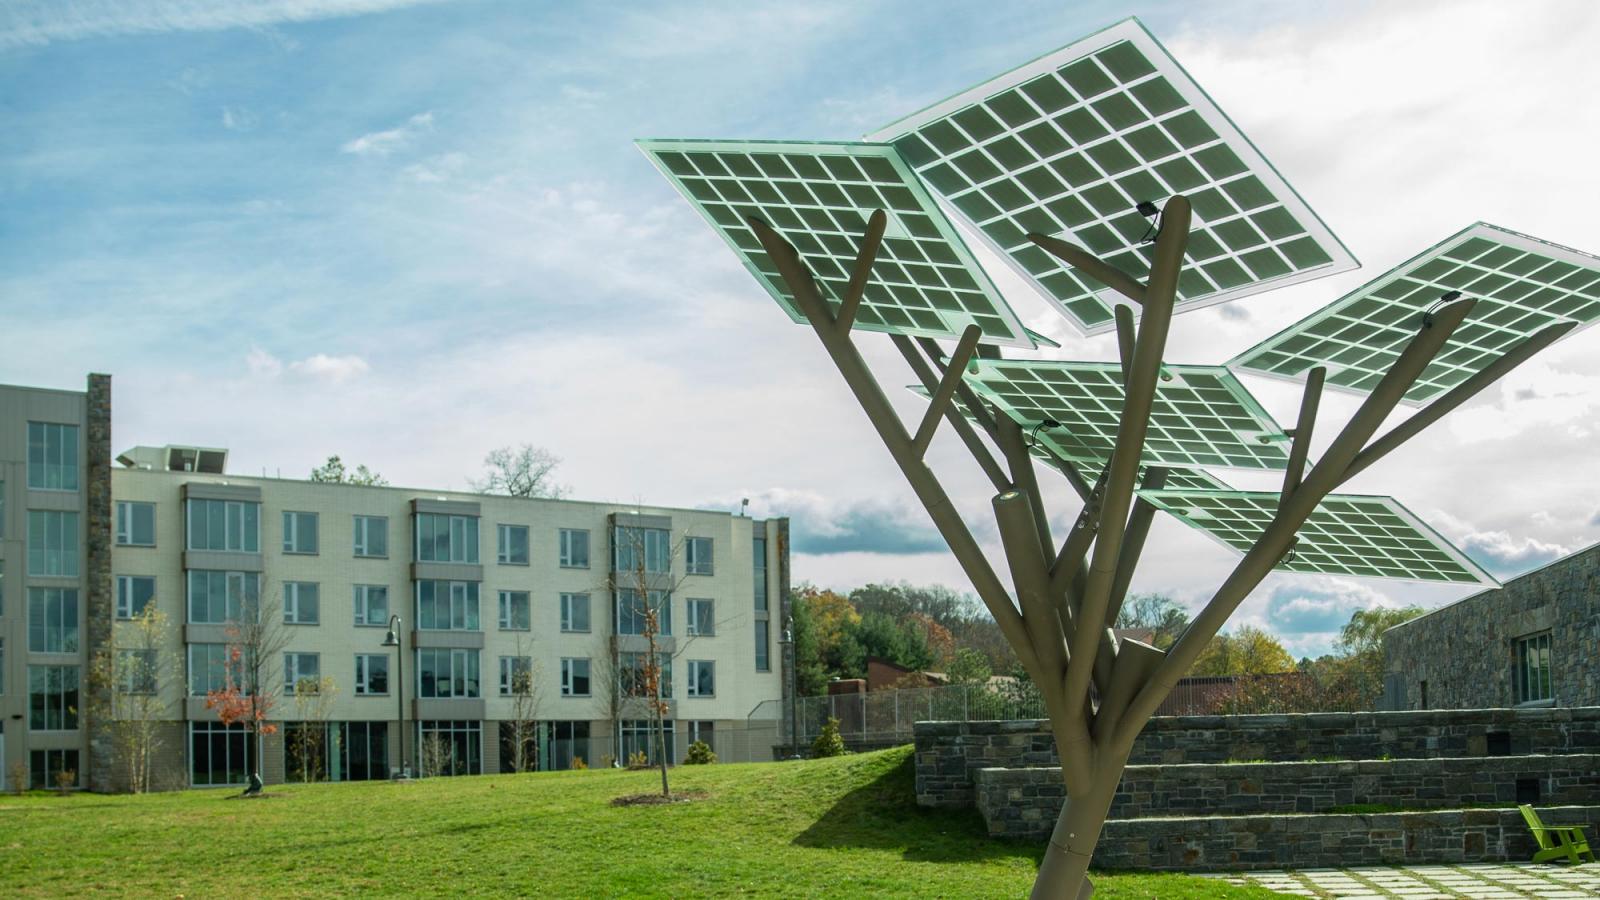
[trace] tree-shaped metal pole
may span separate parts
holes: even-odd
[[[1190,203],[1175,195],[1162,212],[1148,279],[1143,282],[1077,246],[1037,234],[1029,237],[1039,247],[1140,305],[1138,328],[1121,308],[1117,320],[1125,392],[1111,457],[1092,483],[1070,462],[1058,460],[1063,474],[1084,502],[1084,509],[1056,547],[1021,422],[984,404],[963,380],[981,335],[977,325],[969,325],[947,357],[932,339],[892,338],[930,396],[930,405],[915,431],[907,430],[852,340],[851,330],[887,224],[883,211],[873,213],[837,310],[832,310],[794,246],[760,219],[747,220],[807,320],[1044,698],[1068,796],[1040,867],[1033,894],[1037,898],[1085,898],[1093,892],[1086,873],[1133,744],[1150,717],[1239,605],[1292,549],[1297,533],[1331,491],[1572,328],[1569,322],[1543,329],[1382,437],[1373,436],[1474,306],[1473,299],[1452,298],[1424,317],[1408,345],[1309,473],[1304,471],[1324,374],[1319,368],[1308,378],[1283,484],[1272,519],[1179,639],[1167,651],[1113,635],[1111,627],[1138,562],[1153,510],[1135,491],[1160,487],[1166,471],[1146,463],[1144,449],[1189,232]],[[948,421],[995,486],[993,508],[1012,583],[1007,590],[924,457],[941,419]],[[1001,452],[997,461],[983,437]]]

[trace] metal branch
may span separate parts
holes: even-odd
[[[1086,250],[1059,239],[1036,233],[1027,234],[1028,239],[1052,255],[1062,260],[1091,278],[1115,290],[1135,303],[1144,304],[1148,288],[1135,279],[1101,260]]]
[[[1142,498],[1137,498],[1134,504],[1124,536],[1123,544],[1117,562],[1116,574],[1113,581],[1106,613],[1106,627],[1113,627],[1120,611],[1142,553],[1156,510],[1155,506]],[[1168,473],[1165,468],[1149,466],[1140,488],[1147,490],[1159,490],[1164,486]]]
[[[945,414],[951,425],[990,480],[997,492],[1007,490],[1011,486],[1009,478],[963,415],[953,405],[945,409]],[[932,369],[921,358],[908,337],[898,334],[892,334],[891,339],[930,396],[934,396],[939,382]]]
[[[761,220],[750,217],[747,221],[784,279],[798,308],[808,320],[877,432],[999,626],[1027,669],[1043,673],[1033,655],[1023,618],[940,483],[924,463],[911,454],[911,438],[847,332],[839,330],[809,271],[805,268],[794,248]]]
[[[1041,557],[1051,552],[1053,546],[1047,514],[1044,508],[1032,457],[1026,445],[1020,424],[1009,416],[1005,416],[997,425],[998,442],[1007,462],[1015,488],[1026,495],[1035,521],[1035,528],[1040,544]]]
[[[1115,322],[1124,386],[1128,381],[1136,339],[1135,327],[1131,308],[1118,304],[1114,309]]]
[[[1048,578],[1039,537],[1034,528],[1034,517],[1030,502],[1022,491],[1011,490],[996,495],[992,501],[997,525],[1033,651],[1051,683],[1058,680],[1067,663],[1064,626],[1059,618],[1058,609],[1048,596]]]
[[[846,334],[851,330],[860,303],[887,225],[887,217],[884,210],[878,208],[871,215],[834,324]]]
[[[1298,487],[1303,476],[1327,368],[1319,366],[1310,370],[1307,378],[1284,478],[1279,504],[1280,509]]]
[[[913,451],[920,460],[924,456],[937,428],[938,423],[947,411],[953,411],[952,398],[957,385],[961,382],[968,364],[972,358],[982,333],[981,328],[975,324],[970,324],[963,332],[949,359],[942,377],[931,397],[929,406],[913,440]]]

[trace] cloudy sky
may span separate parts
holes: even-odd
[[[300,476],[332,452],[377,468],[397,484],[462,487],[488,448],[528,441],[564,457],[560,475],[581,498],[734,509],[747,496],[755,513],[794,517],[797,577],[844,589],[875,579],[966,584],[808,330],[790,323],[631,143],[637,137],[851,139],[1136,11],[1364,263],[1362,270],[1179,317],[1168,359],[1215,364],[1472,221],[1484,220],[1582,249],[1600,252],[1600,224],[1589,210],[1597,190],[1600,6],[1588,1],[1304,4],[1253,2],[896,2],[548,4],[377,0],[11,0],[0,12],[0,323],[8,350],[0,381],[77,388],[88,370],[115,373],[117,444],[185,442],[230,447],[236,471]],[[1496,573],[1514,574],[1600,540],[1600,468],[1593,453],[1600,408],[1600,332],[1580,332],[1352,483],[1353,491],[1393,494]],[[1466,592],[1389,582],[1272,576],[1235,619],[1276,630],[1296,654],[1320,652],[1355,607],[1451,601]],[[1235,556],[1171,520],[1158,523],[1135,589],[1203,602]],[[956,441],[941,434],[931,458],[984,540],[990,490]],[[1062,358],[1112,359],[1108,339],[1083,340],[1045,307],[1017,298],[1027,324],[1062,341]],[[1253,378],[1249,383],[1281,421],[1292,421],[1297,389]],[[880,336],[861,339],[892,385],[907,379]],[[1341,395],[1325,401],[1319,432],[1327,441],[1355,403]],[[1050,493],[1060,521],[1076,512],[1059,484]]]

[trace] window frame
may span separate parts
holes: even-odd
[[[151,696],[158,692],[158,676],[157,667],[159,650],[154,648],[116,648],[115,677],[116,692],[125,696]],[[132,657],[142,658],[141,668],[137,673],[144,681],[134,682],[126,662]]]
[[[82,487],[79,475],[82,444],[78,424],[35,421],[29,420],[27,426],[25,480],[29,491],[76,492]],[[65,460],[66,452],[64,436],[71,432],[71,462]],[[35,447],[39,449],[39,459],[35,459]],[[40,476],[35,483],[36,466]],[[51,435],[56,438],[52,445]],[[71,486],[64,484],[70,479]],[[53,479],[57,484],[49,484]],[[39,436],[35,438],[36,428]]]
[[[416,630],[439,631],[481,632],[481,583],[474,581],[463,581],[432,579],[414,581],[414,626]],[[423,600],[424,585],[430,585],[434,596],[431,601],[432,609],[429,617],[435,624],[429,625],[424,623]],[[448,623],[441,628],[438,624],[438,612],[440,608],[438,594],[440,585],[445,587],[449,597],[443,602],[448,616]],[[457,595],[459,587],[461,596],[458,610]]]
[[[481,560],[480,545],[480,517],[441,513],[416,512],[413,516],[414,544],[414,557],[416,561],[449,564],[479,565]],[[441,535],[439,529],[441,522],[444,526],[443,539],[447,558],[438,558]],[[429,539],[425,543],[425,534]]]
[[[119,621],[129,621],[138,617],[152,603],[156,602],[156,592],[157,576],[143,575],[116,575],[115,580],[115,619]],[[132,583],[149,581],[150,589],[149,595],[137,611],[133,610],[133,598]]]
[[[387,627],[393,613],[389,599],[390,589],[388,584],[358,584],[352,584],[352,602],[353,624],[357,627]],[[384,599],[383,612],[377,621],[373,621],[371,615],[371,598],[374,590],[381,591]]]
[[[1553,705],[1555,697],[1554,681],[1553,637],[1551,629],[1540,632],[1523,635],[1513,639],[1513,699],[1516,706],[1538,706]],[[1530,685],[1530,676],[1535,683]]]
[[[714,538],[707,536],[686,536],[684,542],[685,574],[710,576],[714,575]],[[696,552],[696,547],[703,544],[705,548],[703,561],[698,558],[701,554]]]
[[[592,696],[592,661],[590,657],[561,657],[560,686],[560,696],[565,697],[585,698]],[[580,676],[585,687],[583,692],[577,692],[576,687]],[[582,663],[583,674],[579,676],[576,672],[576,663]]]
[[[713,598],[686,598],[685,637],[716,637],[715,610],[715,602]],[[698,608],[703,605],[707,609],[706,622],[706,627],[702,629],[699,622],[700,617],[696,613]]]
[[[27,721],[29,733],[42,732],[76,732],[81,730],[82,693],[84,688],[80,666],[75,664],[40,663],[26,666],[28,685]],[[47,680],[52,672],[60,672],[62,680],[58,691],[50,691],[48,684],[43,695],[35,686],[35,672],[42,673]],[[59,693],[56,703],[52,704],[48,698]],[[36,695],[46,698],[42,704],[35,701]],[[43,713],[43,724],[35,724],[40,720],[35,716]],[[68,672],[71,676],[71,685],[65,683]],[[51,727],[52,722],[60,727]]]
[[[320,543],[320,517],[318,513],[307,511],[286,510],[282,511],[282,552],[286,555],[295,555],[312,556],[319,555]],[[302,542],[306,531],[309,531],[309,549],[303,549]],[[310,527],[305,526],[309,520]]]
[[[531,656],[519,655],[501,655],[499,659],[498,672],[499,696],[506,697],[512,697],[517,696],[513,690],[517,670],[520,668],[528,675],[531,694],[531,681],[533,674],[533,661]],[[526,664],[519,667],[518,662]]]
[[[320,683],[321,676],[320,659],[320,653],[304,651],[284,651],[283,658],[284,692],[291,699],[295,696],[296,686],[299,681],[309,678]],[[301,671],[301,663],[307,658],[313,660],[314,674],[309,675]]]
[[[197,551],[256,554],[261,552],[261,503],[253,501],[225,500],[205,498],[188,498],[185,502],[185,528],[184,549]],[[221,516],[220,526],[222,542],[220,547],[210,546],[212,537],[211,518],[214,511]],[[200,509],[205,509],[204,545],[196,545],[196,512]],[[236,536],[238,546],[230,546]]]
[[[421,699],[481,699],[483,695],[481,685],[481,651],[477,649],[455,648],[415,648],[416,670],[416,698]],[[441,653],[448,662],[448,677],[446,681],[450,686],[450,693],[439,693],[440,679],[437,670],[438,657]],[[434,668],[434,685],[431,693],[423,691],[424,655],[431,657],[430,663]],[[455,686],[458,681],[464,685],[476,688],[475,692],[456,693]],[[460,672],[456,671],[458,659],[460,663]]]
[[[569,569],[591,569],[591,554],[592,544],[590,529],[559,528],[558,533],[558,567]],[[582,536],[582,563],[576,562],[576,547],[575,538],[578,534]]]
[[[283,612],[283,623],[287,625],[306,625],[311,626],[320,625],[320,582],[287,581],[283,583],[284,592]],[[312,612],[312,618],[303,618],[304,593],[306,588],[310,588]]]
[[[152,548],[157,546],[156,531],[156,503],[147,501],[118,500],[115,505],[114,545],[120,547],[147,547]],[[139,522],[135,513],[147,510],[149,538],[148,542],[136,540]]]
[[[498,523],[497,528],[497,564],[506,565],[529,566],[531,557],[531,535],[529,526],[510,523]],[[521,559],[516,559],[511,551],[517,548],[508,545],[508,539],[519,532],[521,536]]]
[[[27,516],[26,574],[32,577],[63,578],[77,578],[81,576],[80,558],[83,543],[79,539],[80,514],[74,510],[28,509]]]
[[[390,696],[388,664],[389,655],[385,653],[355,653],[355,674],[353,692],[353,696]],[[369,686],[373,675],[372,660],[378,660],[382,663],[384,691],[372,691]]]
[[[354,558],[371,559],[389,559],[388,525],[389,518],[385,516],[352,514],[352,554]],[[373,534],[375,530],[381,535],[382,552],[372,552]],[[374,524],[379,525],[377,529],[372,528]]]
[[[30,585],[27,589],[27,649],[30,654],[78,654],[82,646],[83,605],[77,588]],[[71,622],[66,616],[70,600]]]
[[[592,632],[592,601],[589,592],[560,592],[559,596],[560,612],[560,633],[571,634],[587,634]],[[573,611],[576,607],[573,602],[581,597],[585,624],[581,629],[573,627],[574,616]]]
[[[531,595],[529,591],[509,590],[498,590],[497,595],[497,613],[498,629],[502,631],[531,632]],[[515,599],[519,594],[521,598],[523,625],[516,624],[516,608]],[[508,598],[511,603],[508,607]]]
[[[687,689],[685,697],[698,699],[707,698],[714,698],[716,694],[715,660],[695,659],[686,660]],[[700,673],[702,670],[710,673],[711,690],[707,692],[699,692]]]

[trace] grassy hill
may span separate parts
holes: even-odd
[[[613,807],[611,798],[658,788],[658,775],[647,772],[588,771],[434,779],[410,784],[354,783],[273,787],[267,799],[233,800],[223,790],[132,796],[0,796],[0,896],[56,896],[94,892],[176,896],[254,896],[367,892],[410,894],[517,894],[551,896],[1018,897],[1030,887],[1040,848],[988,840],[975,813],[921,810],[913,803],[910,747],[876,753],[797,763],[680,767],[673,772],[675,790],[706,791],[704,800],[668,806]],[[1270,897],[1266,892],[1176,875],[1097,875],[1098,898]]]

